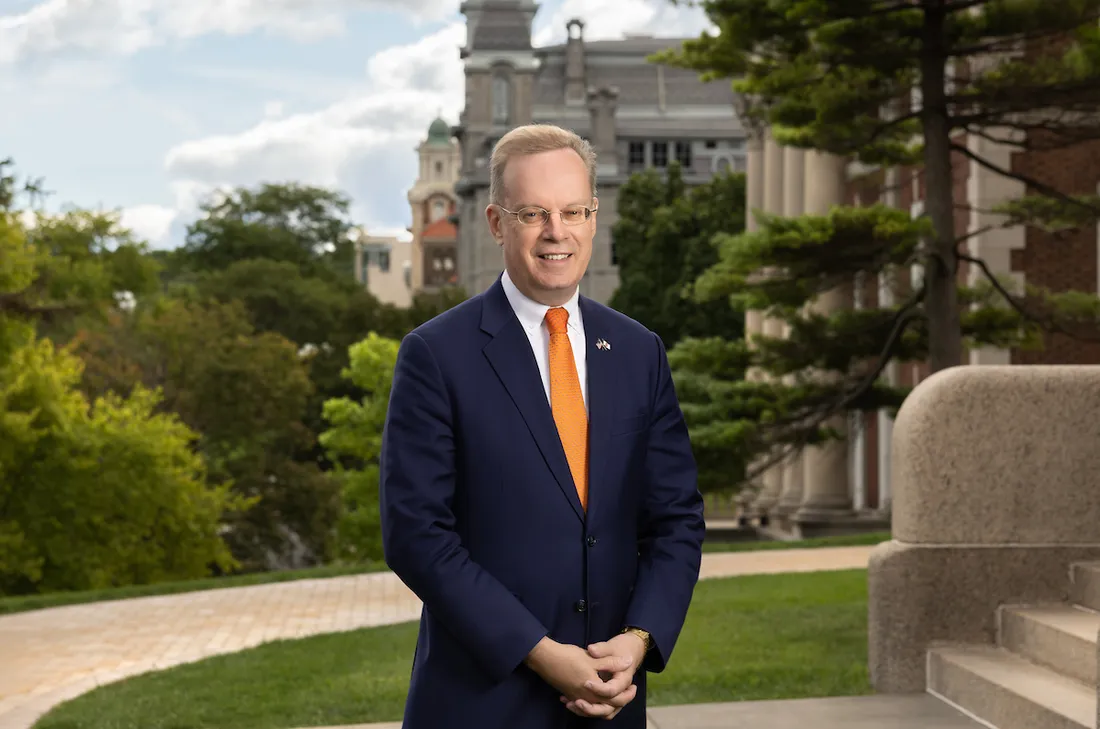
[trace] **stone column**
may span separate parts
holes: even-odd
[[[847,442],[833,440],[823,446],[813,446],[806,449],[803,462],[804,490],[802,502],[793,519],[801,528],[805,526],[851,516],[852,510],[848,466],[849,447]],[[807,213],[818,215],[827,213],[833,206],[843,204],[847,182],[846,163],[843,158],[810,150],[806,154],[805,166],[806,180],[805,203]],[[811,303],[811,310],[822,313],[832,313],[852,306],[852,286],[845,285],[824,293]],[[842,435],[846,434],[847,416],[841,412],[825,424]]]
[[[753,232],[759,229],[752,212],[762,208],[764,185],[763,150],[763,137],[758,133],[750,132],[747,143],[746,198],[746,232]],[[742,509],[742,518],[748,518],[755,515],[754,501],[761,487],[760,482],[753,482],[738,496],[737,501]],[[745,337],[747,342],[751,343],[752,337],[763,332],[763,322],[762,311],[748,310],[745,314]],[[745,375],[747,381],[756,381],[760,373],[751,367]]]
[[[763,204],[764,211],[773,215],[782,214],[784,201],[784,150],[774,139],[769,131],[765,136],[763,158],[764,175]],[[783,486],[783,469],[781,465],[775,465],[762,475],[763,487],[754,503],[754,509],[760,514],[768,514],[776,505]],[[764,335],[770,337],[780,337],[783,333],[783,321],[765,317],[763,325]]]
[[[784,187],[783,212],[786,217],[798,217],[804,213],[805,205],[804,193],[805,189],[805,149],[788,148],[784,152]],[[801,452],[795,452],[783,466],[782,479],[782,488],[775,513],[783,520],[798,510],[801,503],[803,491],[803,457]],[[794,384],[795,378],[788,375],[784,380],[786,384]],[[790,326],[784,326],[783,336],[790,336]]]

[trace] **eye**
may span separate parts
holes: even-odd
[[[563,218],[567,221],[574,222],[582,220],[585,216],[585,208],[578,206],[566,208],[562,211]]]
[[[519,216],[522,222],[529,223],[536,222],[543,217],[543,211],[536,208],[526,208],[521,210]]]

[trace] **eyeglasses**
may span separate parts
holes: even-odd
[[[524,207],[517,211],[512,211],[496,205],[501,211],[515,217],[523,226],[543,226],[550,220],[551,211],[535,206]],[[572,205],[564,208],[558,213],[563,224],[571,226],[578,225],[587,221],[598,208],[592,208],[582,205]]]

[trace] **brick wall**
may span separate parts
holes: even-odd
[[[1098,273],[1097,246],[1097,229],[1094,225],[1069,235],[1056,235],[1033,228],[1027,229],[1025,249],[1013,252],[1012,269],[1023,273],[1028,284],[1059,292],[1073,290],[1096,293]],[[1063,149],[1044,151],[1029,151],[1014,155],[1013,171],[1068,194],[1096,193],[1100,178],[1100,142],[1094,141]],[[1042,351],[1013,351],[1012,364],[1100,364],[1100,343],[1083,341],[1058,334],[1045,336],[1045,345]]]

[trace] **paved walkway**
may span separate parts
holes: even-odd
[[[0,617],[0,729],[27,729],[52,706],[109,682],[151,670],[157,670],[219,654],[239,651],[269,641],[417,620],[421,603],[391,572],[251,586],[61,607]],[[870,546],[705,554],[701,577],[712,578],[738,575],[866,568]]]

